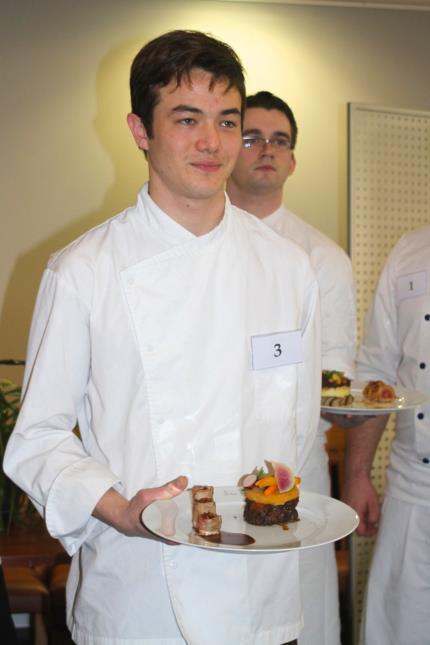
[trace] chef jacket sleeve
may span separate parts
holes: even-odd
[[[342,249],[336,246],[317,246],[311,250],[311,261],[317,278],[320,296],[322,335],[322,369],[343,371],[351,379],[355,377],[356,329],[356,292],[350,259]]]
[[[310,284],[306,292],[305,299],[306,304],[302,322],[302,335],[303,361],[298,367],[298,391],[296,417],[297,423],[297,462],[298,472],[300,472],[312,448],[317,430],[320,415],[321,379],[321,331],[319,297],[318,285],[315,278]]]
[[[27,493],[39,511],[44,513],[48,531],[61,541],[71,556],[84,541],[106,529],[106,525],[90,516],[97,502],[110,487],[118,485],[119,479],[108,467],[89,456],[81,440],[74,432],[80,408],[83,406],[90,365],[89,310],[75,286],[48,268],[43,277],[35,309],[30,335],[23,389],[23,399],[16,427],[8,443],[4,463],[5,472]]]
[[[357,377],[361,380],[383,380],[389,383],[395,384],[397,379],[397,369],[399,365],[401,356],[400,344],[398,340],[398,317],[395,286],[396,282],[396,248],[390,255],[380,277],[374,298],[366,317],[364,339],[357,358]]]

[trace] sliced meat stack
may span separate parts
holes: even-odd
[[[216,513],[216,507],[213,495],[214,491],[212,486],[193,486],[192,491],[192,521],[193,527],[198,534],[202,537],[216,535],[220,534],[222,517]]]

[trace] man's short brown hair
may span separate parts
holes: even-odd
[[[130,85],[132,112],[140,117],[149,138],[153,136],[153,111],[159,100],[159,89],[167,85],[173,80],[179,85],[183,79],[189,81],[192,70],[199,68],[212,75],[211,86],[218,81],[225,80],[228,84],[227,89],[235,88],[240,92],[243,117],[246,96],[243,67],[239,58],[232,48],[227,44],[199,31],[183,30],[175,30],[164,34],[147,43],[137,54],[132,64],[130,78]]]

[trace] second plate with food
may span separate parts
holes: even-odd
[[[353,381],[351,385],[351,392],[353,399],[352,403],[342,406],[321,406],[321,412],[330,412],[336,414],[361,415],[369,415],[373,416],[399,412],[405,410],[414,408],[425,404],[430,403],[430,396],[417,390],[411,390],[395,386],[397,397],[393,402],[381,403],[366,401],[363,396],[362,392],[367,382]]]

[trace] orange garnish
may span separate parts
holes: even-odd
[[[270,475],[260,479],[255,482],[255,486],[260,487],[258,488],[263,488],[267,486],[271,486],[276,485],[276,481],[274,476]]]
[[[276,484],[266,487],[263,494],[266,496],[268,496],[277,492],[279,492]]]

